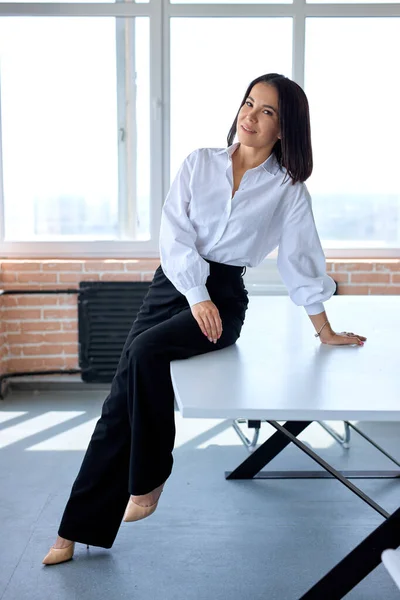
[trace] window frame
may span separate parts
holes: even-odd
[[[400,17],[400,4],[321,4],[307,3],[303,0],[296,0],[287,4],[195,4],[171,4],[166,0],[150,0],[149,3],[116,2],[112,3],[36,3],[26,4],[0,2],[0,17],[50,16],[107,17],[136,17],[145,16],[150,18],[150,145],[151,151],[150,178],[150,241],[114,241],[4,242],[4,197],[2,181],[2,143],[0,119],[0,257],[14,258],[25,257],[62,258],[91,257],[159,257],[158,240],[162,206],[170,184],[170,19],[176,17],[291,17],[293,21],[293,42],[292,79],[304,88],[304,75],[305,35],[306,19],[310,17]],[[323,246],[326,258],[400,258],[400,248],[374,248],[370,247],[340,248]],[[129,215],[128,207],[119,202],[120,217]],[[276,261],[277,252],[273,251],[264,262]],[[120,156],[122,168],[126,168],[124,158]],[[122,122],[118,113],[118,123]]]

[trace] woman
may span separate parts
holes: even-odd
[[[242,277],[244,268],[257,266],[274,248],[278,247],[278,268],[293,302],[306,309],[322,343],[334,345],[353,344],[362,345],[367,338],[353,333],[335,333],[329,323],[323,304],[335,291],[335,282],[326,274],[325,259],[313,218],[310,196],[304,182],[311,174],[313,165],[308,101],[303,91],[296,83],[281,75],[273,73],[256,78],[249,86],[229,133],[227,149],[199,149],[190,154],[179,169],[163,206],[160,236],[160,264],[125,344],[117,370],[63,515],[56,543],[42,562],[51,565],[72,558],[75,541],[108,548],[112,546],[122,520],[132,521],[144,518],[154,512],[166,481],[172,470],[175,433],[174,396],[169,369],[171,360],[186,358],[230,346],[239,338],[249,301]],[[232,144],[236,133],[239,142]]]

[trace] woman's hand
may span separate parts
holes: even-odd
[[[362,346],[367,339],[366,337],[356,334],[352,332],[344,332],[336,333],[331,329],[326,332],[322,331],[319,337],[322,343],[330,345],[354,345],[354,344]]]
[[[222,334],[222,324],[218,309],[212,301],[208,300],[191,305],[191,311],[201,330],[208,338],[210,342],[216,343],[219,338]]]

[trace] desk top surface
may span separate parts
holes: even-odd
[[[400,296],[334,296],[324,305],[334,332],[349,331],[368,337],[364,346],[332,346],[324,344],[314,337],[315,329],[303,307],[298,307],[286,296],[251,296],[240,339],[233,346],[184,360],[171,361],[171,376],[178,405],[183,417],[277,420],[321,420],[400,421]]]

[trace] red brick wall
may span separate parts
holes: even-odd
[[[7,353],[6,340],[6,334],[5,330],[6,330],[2,309],[3,305],[3,296],[0,295],[0,376],[5,370],[6,362],[8,351]],[[2,275],[0,266],[0,290],[2,289],[1,276]]]
[[[7,372],[78,368],[78,344],[77,295],[60,294],[50,295],[22,295],[14,294],[0,298],[1,323],[0,334],[3,361],[0,365],[0,372]],[[81,280],[90,281],[144,281],[151,280],[159,263],[158,259],[102,260],[83,259],[79,260],[11,260],[0,260],[0,289],[16,289],[77,288]]]
[[[51,295],[13,295],[0,297],[0,373],[44,369],[78,368],[77,295],[60,294],[52,296]],[[64,289],[69,287],[76,288],[81,280],[104,281],[119,280],[148,281],[152,279],[155,270],[159,264],[159,259],[103,259],[51,260],[38,259],[34,260],[0,260],[0,289],[44,289],[54,287]],[[328,272],[339,284],[339,294],[400,294],[400,258],[381,261],[372,260],[326,259]]]

